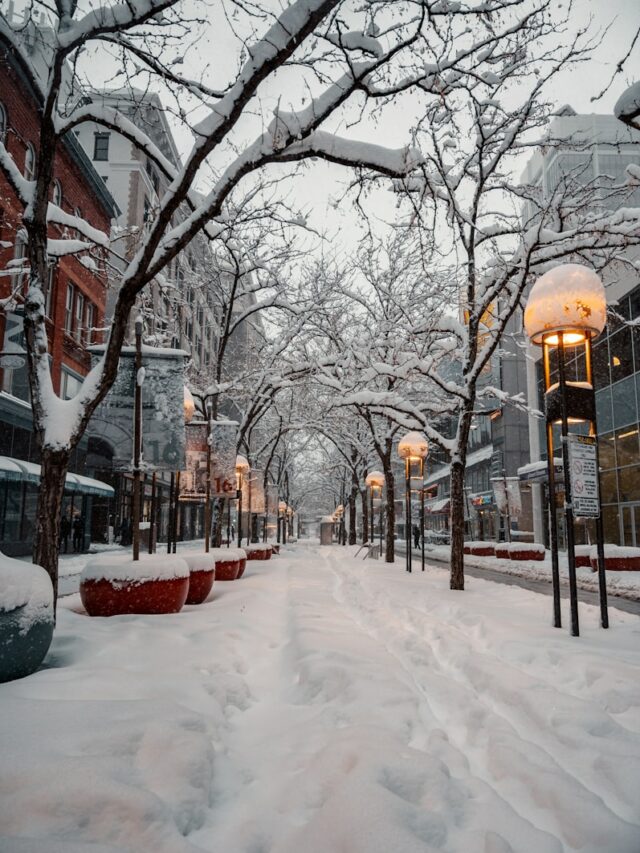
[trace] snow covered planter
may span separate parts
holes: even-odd
[[[195,552],[187,553],[181,552],[179,557],[187,563],[190,571],[188,595],[185,603],[191,605],[199,604],[205,601],[209,595],[214,584],[216,563],[215,558],[211,553]]]
[[[510,559],[510,543],[503,543],[501,544],[496,544],[494,547],[494,552],[496,557],[500,559]]]
[[[50,646],[54,630],[53,589],[50,578],[44,569],[39,566],[10,558],[0,553],[0,683],[24,677],[34,672],[42,662]]]
[[[221,581],[230,581],[235,580],[242,576],[246,565],[246,554],[244,549],[236,548],[216,548],[208,552],[213,555],[215,559],[215,572],[216,580]]]
[[[82,572],[80,584],[80,592],[82,603],[90,616],[110,616],[124,614],[163,614],[179,612],[185,603],[189,590],[190,569],[186,561],[175,555],[148,555],[135,562],[130,559],[110,555],[100,557],[88,562]]]
[[[640,548],[627,547],[623,547],[607,544],[604,546],[605,558],[605,569],[613,571],[640,571]],[[591,568],[596,572],[598,567],[597,548],[592,546],[590,552],[590,558]]]
[[[589,545],[579,545],[575,547],[575,563],[576,567],[589,567],[591,563],[590,557],[593,546]]]
[[[509,543],[508,550],[509,557],[513,560],[523,561],[528,560],[539,561],[543,561],[545,557],[545,549],[543,545],[532,543]]]
[[[464,544],[464,553],[475,556],[493,556],[494,554],[495,543],[487,541],[472,541]]]
[[[269,544],[252,544],[245,548],[246,556],[247,560],[267,560],[271,558],[272,552],[272,546]]]

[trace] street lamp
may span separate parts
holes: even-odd
[[[335,508],[334,514],[338,523],[338,543],[342,545],[343,535],[342,535],[344,520],[344,506],[341,504]]]
[[[412,524],[411,499],[411,479],[419,479],[419,490],[421,498],[421,516],[422,568],[424,572],[425,564],[424,537],[424,461],[428,454],[428,442],[420,433],[413,431],[406,434],[398,446],[398,454],[405,462],[405,500],[406,504],[405,519],[406,561],[406,568],[407,572],[412,572],[412,555],[411,546]]]
[[[278,505],[279,516],[278,523],[278,532],[282,527],[282,545],[286,544],[286,519],[287,505],[285,501],[280,501]],[[280,537],[278,537],[278,542],[280,542]]]
[[[381,500],[382,496],[382,492],[385,482],[385,477],[383,473],[379,471],[372,471],[366,476],[365,483],[369,490],[370,500],[370,541],[373,545],[374,535],[374,500]],[[380,509],[379,525],[380,545],[382,548],[382,509]]]
[[[606,324],[606,298],[603,283],[593,270],[582,265],[571,263],[557,266],[539,278],[530,292],[524,315],[525,330],[531,342],[542,346],[545,387],[545,408],[550,506],[550,528],[555,627],[561,627],[557,524],[555,506],[555,480],[553,446],[553,425],[560,422],[565,496],[565,508],[571,613],[571,634],[579,636],[575,555],[574,517],[594,517],[596,521],[601,627],[608,628],[608,618],[604,555],[604,535],[600,502],[596,407],[592,365],[592,340],[602,332]],[[582,375],[573,380],[566,379],[566,347],[574,348],[576,352],[576,362]],[[569,424],[589,422],[589,435],[569,435]],[[557,371],[557,382],[551,375]],[[552,360],[557,363],[552,370]]]
[[[237,455],[235,468],[238,504],[238,522],[237,543],[239,548],[241,546],[242,534],[242,497],[243,481],[244,475],[248,473],[250,469],[249,461],[243,455]]]

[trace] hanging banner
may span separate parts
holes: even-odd
[[[275,540],[277,533],[278,503],[278,486],[274,483],[267,483],[265,496],[266,504],[267,538]]]
[[[212,461],[211,484],[211,497],[235,498],[237,489],[235,468],[236,458],[236,450],[238,423],[234,421],[226,421],[218,420],[211,423],[211,457]]]
[[[265,472],[252,469],[249,476],[249,480],[248,484],[249,488],[250,510],[252,514],[264,514],[266,510],[266,506],[263,480]]]
[[[497,508],[500,515],[508,515],[508,501],[505,480],[502,478],[495,479],[491,478],[491,483],[495,498]]]
[[[507,477],[506,482],[507,498],[509,513],[510,517],[518,517],[522,512],[522,504],[519,477]]]
[[[596,439],[590,436],[570,435],[568,444],[571,493],[573,508],[575,517],[599,517],[599,490]]]
[[[144,377],[142,388],[142,431],[143,441],[142,462],[147,470],[177,471],[185,468],[184,377],[184,351],[180,350],[149,347],[145,345],[142,350]],[[121,354],[116,380],[106,397],[94,413],[87,428],[88,437],[102,440],[106,444],[105,455],[111,456],[113,471],[128,471],[132,469],[133,447],[135,347],[125,347]],[[103,346],[90,347],[94,366],[104,350]]]
[[[193,421],[185,425],[186,441],[186,468],[181,472],[179,500],[206,501],[207,447],[208,426],[206,421]]]

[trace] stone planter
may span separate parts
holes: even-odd
[[[589,545],[579,545],[575,547],[575,563],[576,567],[591,567],[591,560],[590,556],[593,546]]]
[[[612,545],[605,545],[605,569],[613,571],[640,571],[640,548],[623,547]],[[590,562],[593,572],[598,570],[597,549],[593,545],[590,552]]]
[[[272,546],[268,544],[252,544],[244,549],[246,552],[246,560],[267,560],[271,558],[272,552]]]
[[[509,547],[509,555],[512,560],[521,561],[543,561],[545,558],[545,551],[544,546],[533,543],[525,543],[517,544],[511,543]]]
[[[90,616],[110,616],[126,614],[166,614],[179,612],[185,603],[189,592],[190,572],[187,563],[176,555],[149,555],[135,562],[127,558],[105,556],[88,562],[81,575],[80,592],[82,603]]]
[[[206,600],[212,590],[215,578],[215,558],[209,553],[204,552],[194,553],[188,553],[180,552],[180,558],[185,560],[190,570],[188,595],[185,604],[194,605],[202,603]]]
[[[209,552],[215,557],[215,576],[217,581],[232,581],[238,579],[242,574],[246,565],[246,554],[243,549],[235,548],[216,548]]]
[[[467,543],[464,547],[466,553],[475,556],[494,556],[495,543],[487,541],[474,541]]]
[[[510,548],[509,543],[504,543],[495,545],[494,549],[495,557],[499,559],[510,559]]]
[[[52,640],[54,627],[53,604],[53,589],[49,576],[42,567],[9,558],[0,553],[0,683],[21,678],[34,673],[45,658]]]

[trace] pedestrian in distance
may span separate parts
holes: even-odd
[[[64,553],[66,554],[68,549],[68,540],[71,530],[71,522],[66,514],[61,517],[60,532],[60,538],[59,540],[60,550],[64,549]]]
[[[83,550],[84,538],[84,518],[79,514],[74,520],[73,525],[73,549],[76,554]]]
[[[413,529],[414,547],[417,548],[419,547],[420,539],[420,529],[418,525],[413,525]]]

